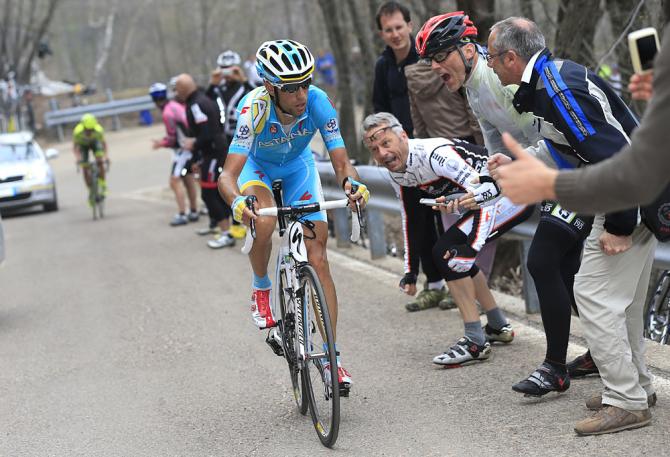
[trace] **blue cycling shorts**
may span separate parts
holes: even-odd
[[[303,154],[288,162],[284,162],[281,166],[269,162],[259,161],[252,156],[248,156],[246,162],[238,179],[238,186],[242,194],[248,188],[254,186],[266,187],[272,194],[272,181],[282,178],[282,195],[285,205],[305,204],[323,201],[323,194],[319,175],[312,154]],[[306,214],[304,219],[315,221],[327,221],[325,210],[317,213]]]

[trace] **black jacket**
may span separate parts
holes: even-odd
[[[216,102],[220,111],[224,114],[224,131],[229,144],[235,134],[237,119],[237,106],[240,100],[249,92],[255,88],[249,83],[232,82],[219,85],[210,85],[206,92],[207,96]]]
[[[529,82],[522,82],[514,98],[514,105],[518,112],[530,112],[542,119],[540,131],[548,150],[560,168],[568,168],[600,162],[612,156],[629,144],[632,132],[637,126],[637,119],[607,83],[583,66],[571,61],[554,59],[548,49],[544,49],[535,62]],[[638,219],[638,209],[605,214],[605,229],[613,235],[630,235],[636,227]]]
[[[223,163],[227,151],[223,128],[221,121],[221,114],[215,102],[208,97],[202,89],[198,89],[186,99],[186,113],[190,131],[195,140],[193,151],[196,159],[217,157]]]
[[[404,71],[405,66],[414,64],[418,62],[419,56],[416,50],[413,37],[410,37],[411,47],[408,55],[404,61],[396,63],[394,54],[391,48],[387,46],[376,62],[375,69],[375,76],[373,90],[373,104],[375,112],[389,112],[398,118],[409,137],[413,138],[413,127],[407,83]]]

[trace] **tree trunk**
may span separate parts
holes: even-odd
[[[555,55],[561,58],[572,60],[588,67],[594,63],[593,42],[596,26],[601,17],[600,1],[592,1],[564,0],[559,6],[557,24],[557,30],[554,49]]]
[[[353,34],[357,37],[360,50],[360,54],[353,64],[357,69],[357,73],[362,75],[363,79],[362,83],[363,87],[363,116],[373,113],[372,94],[372,90],[374,79],[374,63],[376,60],[375,52],[369,29],[367,28],[361,15],[357,14],[357,8],[354,0],[346,0],[356,33]]]
[[[478,30],[478,41],[483,44],[486,44],[491,26],[495,23],[495,2],[491,0],[457,0],[456,2],[458,10],[464,11],[474,23]]]
[[[527,18],[533,21],[535,21],[535,17],[533,9],[533,0],[520,0],[520,5],[522,16]]]
[[[103,40],[100,47],[100,51],[94,68],[94,72],[92,80],[101,89],[103,85],[101,79],[102,73],[109,57],[114,34],[114,26],[116,15],[117,4],[113,4],[112,9],[107,16],[105,23],[105,28]]]
[[[349,156],[364,162],[358,143],[355,124],[354,101],[351,80],[351,68],[348,56],[350,48],[348,34],[345,29],[346,11],[342,9],[342,4],[328,0],[318,0],[325,18],[331,18],[325,24],[331,47],[335,58],[338,77],[338,92],[340,128]]]

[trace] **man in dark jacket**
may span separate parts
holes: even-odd
[[[185,140],[183,148],[193,152],[195,161],[198,165],[200,177],[201,195],[207,207],[210,218],[210,227],[218,226],[221,230],[220,238],[208,241],[208,247],[215,249],[234,245],[235,241],[229,232],[231,211],[218,192],[217,181],[226,158],[226,142],[221,121],[221,114],[215,102],[208,97],[203,90],[199,89],[190,75],[182,74],[176,79],[175,90],[177,99],[185,103],[187,118],[192,139]]]
[[[241,59],[238,53],[228,50],[220,54],[217,59],[217,67],[210,76],[210,84],[206,92],[207,96],[216,102],[221,114],[221,119],[226,140],[226,153],[235,133],[237,122],[237,106],[240,100],[255,87],[248,83],[248,79],[241,66]],[[233,237],[239,239],[244,238],[246,231],[243,225],[233,219],[230,232]]]
[[[376,16],[376,20],[380,35],[387,46],[376,62],[373,92],[373,103],[375,112],[390,112],[400,121],[404,130],[412,137],[413,128],[407,82],[404,71],[406,66],[417,63],[419,58],[411,33],[412,27],[410,13],[406,6],[390,0],[380,6]],[[427,278],[428,287],[419,293],[415,300],[405,306],[410,312],[435,307],[444,299],[443,306],[454,305],[443,290],[444,282],[432,258],[432,247],[437,240],[438,234],[443,231],[441,221],[432,208],[418,204],[422,194],[418,188],[410,187],[401,187],[403,223],[407,234],[405,241],[405,274],[400,282],[401,289],[409,295],[415,295],[420,260],[422,269]]]
[[[642,333],[642,315],[656,242],[650,231],[639,220],[639,209],[596,215],[591,232],[585,243],[582,263],[574,283],[575,298],[590,349],[605,386],[603,393],[586,401],[587,408],[598,411],[595,416],[576,423],[575,430],[580,435],[602,434],[648,425],[651,421],[650,406],[656,403],[656,396],[644,358],[644,339]],[[524,18],[510,18],[493,25],[489,41],[490,64],[503,84],[520,84],[513,103],[519,112],[530,112],[542,120],[540,132],[547,147],[557,164],[562,168],[585,166],[605,160],[629,144],[632,131],[638,122],[625,104],[604,81],[584,67],[574,62],[554,58],[547,49],[536,43],[545,42],[536,24]]]

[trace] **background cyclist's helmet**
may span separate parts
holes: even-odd
[[[160,82],[156,82],[151,85],[149,89],[149,94],[154,101],[164,100],[167,99],[167,86]]]
[[[96,117],[93,114],[87,113],[83,115],[81,119],[81,123],[86,130],[91,130],[95,129],[98,124]]]
[[[239,54],[231,50],[227,50],[219,55],[217,58],[217,66],[222,68],[226,67],[235,66],[239,66],[241,63],[241,59]]]
[[[467,15],[463,11],[459,11],[435,16],[428,20],[421,28],[416,37],[416,48],[421,58],[427,58],[439,51],[451,48],[459,44],[476,41],[477,35],[477,29]]]
[[[291,40],[274,40],[263,43],[259,48],[256,54],[256,70],[260,77],[272,84],[278,85],[288,83],[296,83],[304,81],[310,78],[314,70],[314,58],[308,48],[298,42]]]

